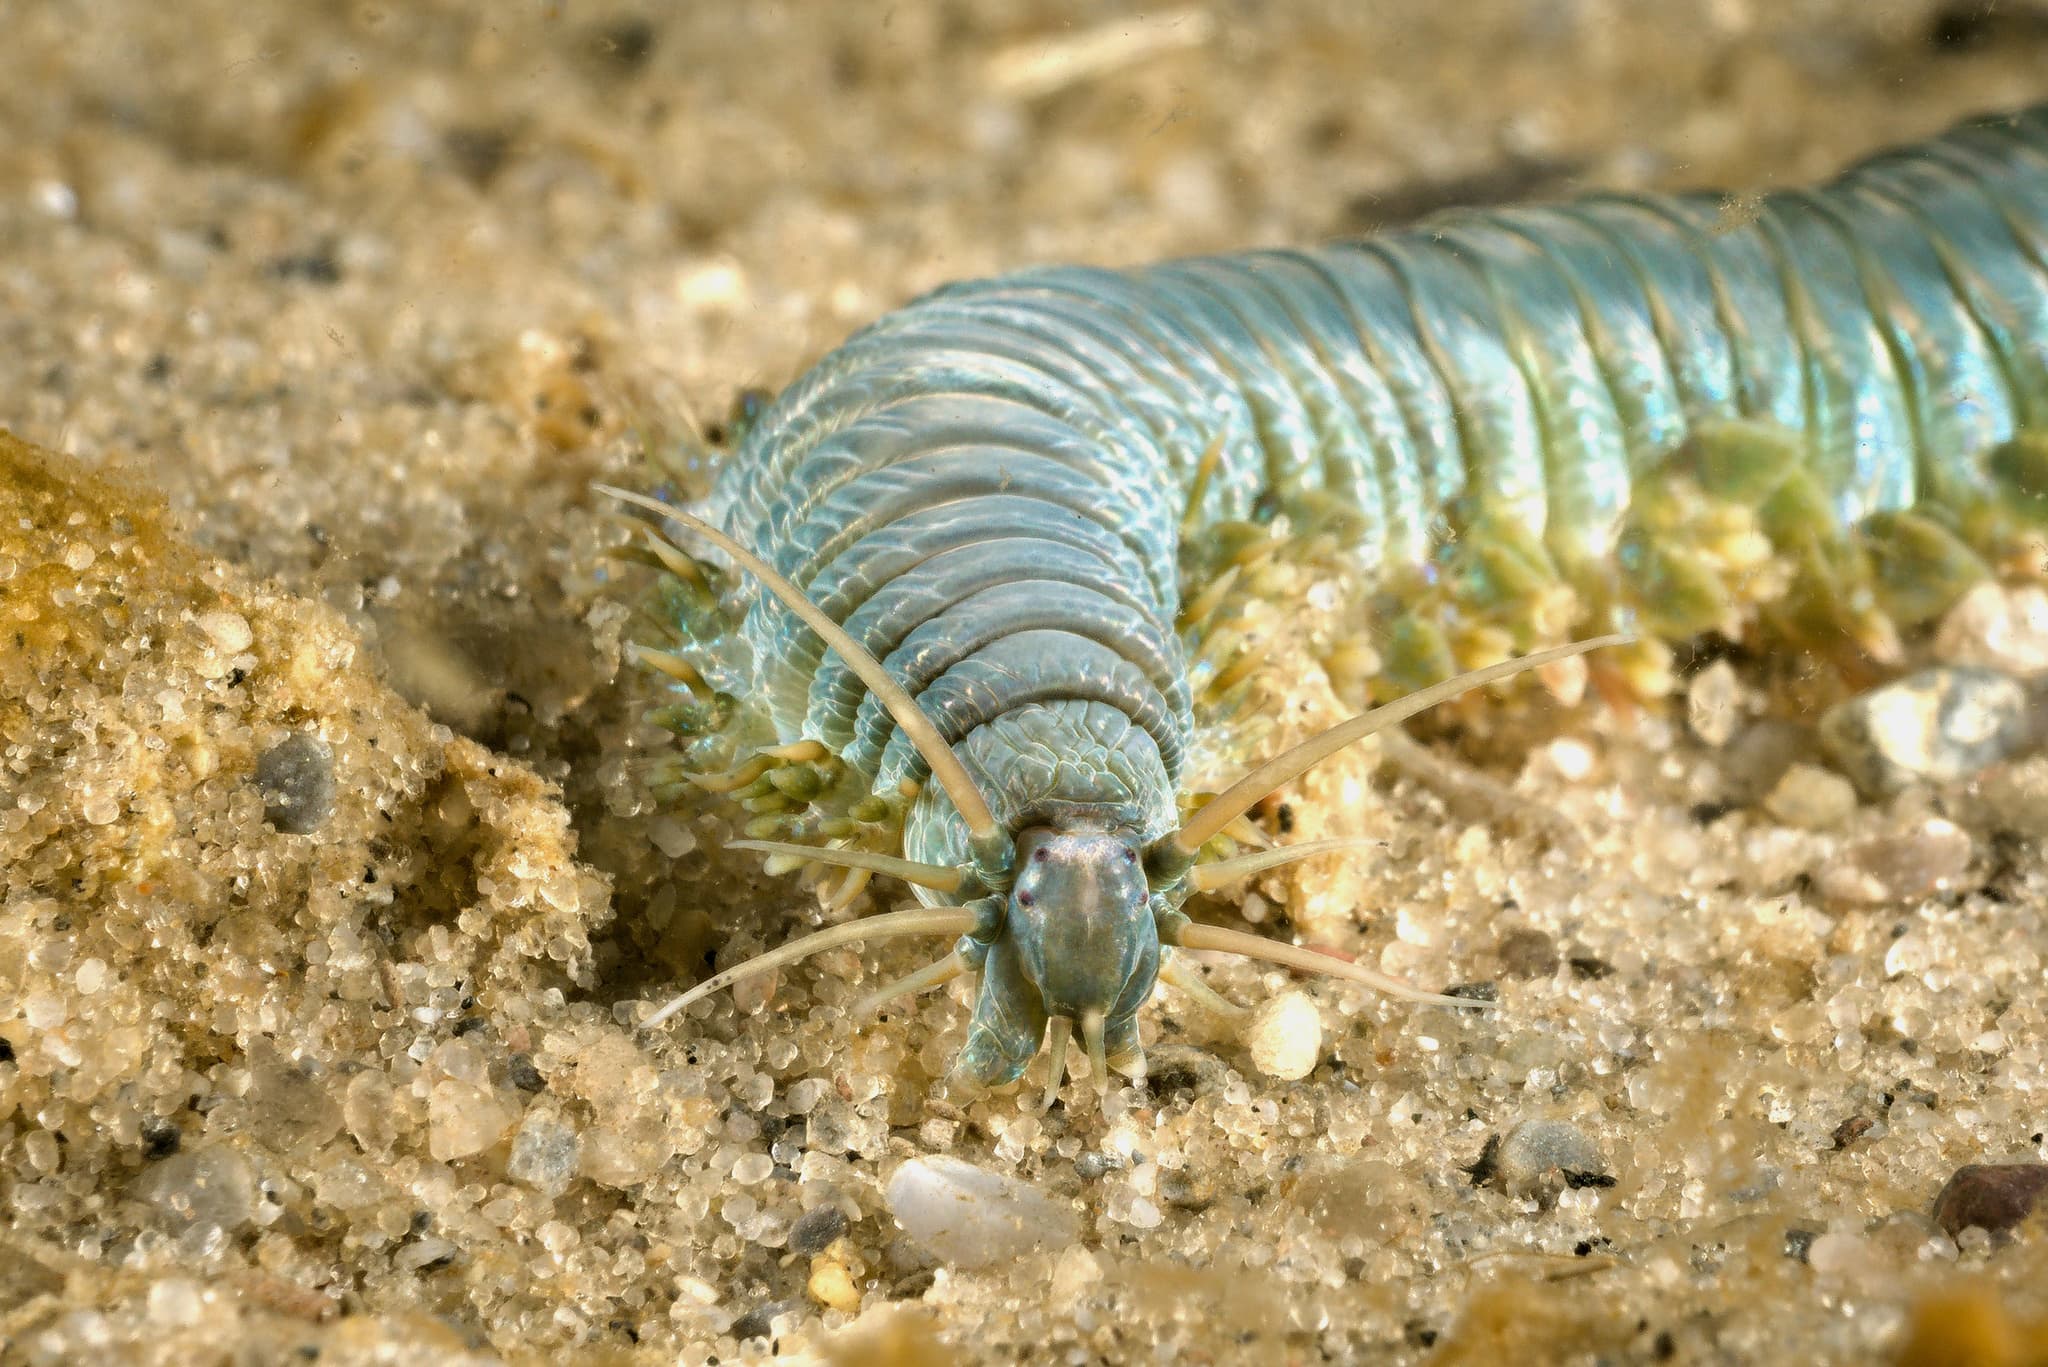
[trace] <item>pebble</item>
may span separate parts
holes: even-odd
[[[746,1312],[733,1322],[728,1331],[732,1338],[742,1343],[752,1339],[767,1339],[773,1336],[773,1323],[776,1318],[794,1312],[799,1308],[796,1303],[788,1301],[771,1301]]]
[[[1974,794],[1975,823],[2033,841],[2048,841],[2048,757],[2035,757],[2007,766],[2002,766],[1984,775]]]
[[[445,1078],[434,1085],[429,1098],[429,1144],[432,1157],[441,1163],[469,1157],[492,1147],[501,1140],[517,1118],[516,1113],[487,1088],[452,1078]]]
[[[730,1170],[731,1181],[738,1185],[747,1186],[757,1185],[772,1176],[775,1166],[773,1158],[768,1153],[750,1152],[737,1159]]]
[[[506,1061],[506,1079],[520,1091],[532,1094],[545,1090],[547,1085],[545,1077],[539,1072],[530,1055],[525,1053],[514,1053]]]
[[[255,764],[255,781],[263,799],[265,819],[281,833],[300,835],[315,832],[331,816],[336,790],[332,752],[329,746],[313,734],[298,731],[264,751]]]
[[[144,1118],[140,1123],[139,1134],[143,1156],[150,1160],[159,1160],[175,1154],[179,1151],[182,1141],[182,1133],[175,1122],[153,1115]]]
[[[1870,1241],[1860,1234],[1847,1231],[1832,1231],[1820,1235],[1807,1245],[1804,1261],[1821,1277],[1839,1281],[1882,1271]]]
[[[198,1323],[204,1313],[207,1297],[206,1289],[198,1281],[182,1277],[168,1277],[151,1285],[145,1299],[150,1320],[159,1325],[187,1327]]]
[[[1300,990],[1287,990],[1271,998],[1257,1009],[1245,1029],[1244,1038],[1254,1064],[1264,1075],[1281,1080],[1298,1080],[1312,1073],[1321,1059],[1323,1038],[1321,1016],[1312,999]]]
[[[1974,842],[1968,833],[1944,818],[1929,817],[1890,835],[1854,844],[1823,864],[1815,878],[1816,889],[1830,902],[1855,905],[1877,905],[1914,900],[1957,890],[1966,884],[1974,855]]]
[[[1924,670],[1835,706],[1822,718],[1819,736],[1830,757],[1866,796],[1883,797],[1918,781],[1945,782],[1966,778],[2008,756],[2027,739],[2027,692],[2017,680],[1986,668],[1940,667]]]
[[[1732,665],[1727,660],[1717,660],[1699,673],[1692,681],[1687,692],[1688,724],[1698,738],[1711,747],[1721,748],[1733,738],[1740,723],[1743,701],[1742,692]]]
[[[1725,799],[1738,806],[1751,806],[1764,800],[1792,765],[1819,757],[1819,744],[1812,727],[1776,718],[1764,718],[1745,728],[1721,756]]]
[[[143,1197],[160,1210],[177,1229],[212,1227],[225,1231],[237,1230],[254,1219],[256,1196],[255,1175],[248,1161],[232,1149],[218,1146],[176,1153],[148,1171],[140,1186]]]
[[[1188,1170],[1163,1173],[1158,1182],[1159,1197],[1167,1206],[1184,1211],[1199,1212],[1214,1204],[1216,1197],[1216,1184],[1208,1174]]]
[[[847,1222],[845,1215],[837,1206],[827,1204],[808,1211],[792,1225],[788,1238],[789,1245],[794,1251],[808,1255],[814,1255],[822,1252],[845,1233]]]
[[[1950,664],[1980,666],[2022,678],[2036,678],[2048,673],[2048,590],[2039,585],[2006,586],[1988,581],[1975,587],[1952,607],[1937,629],[1934,645],[1936,656]]]
[[[1097,1257],[1086,1248],[1077,1244],[1063,1250],[1056,1262],[1048,1292],[1049,1303],[1056,1307],[1069,1308],[1102,1285],[1103,1270]]]
[[[824,1256],[815,1260],[807,1284],[807,1290],[813,1299],[828,1307],[852,1313],[860,1308],[861,1294],[849,1270],[843,1262],[834,1257]]]
[[[1120,1165],[1116,1159],[1099,1151],[1089,1150],[1078,1155],[1074,1163],[1074,1172],[1084,1181],[1097,1181],[1111,1171],[1117,1169]]]
[[[1555,940],[1548,933],[1528,928],[1523,928],[1506,932],[1497,943],[1496,954],[1506,975],[1518,979],[1533,979],[1551,976],[1559,966],[1561,959]]]
[[[229,610],[219,610],[200,614],[197,619],[197,625],[219,651],[231,655],[247,650],[254,642],[253,632],[246,618],[240,614]]]
[[[1953,1237],[1970,1227],[1979,1227],[1995,1237],[2010,1236],[2048,1197],[2048,1163],[2025,1162],[2006,1164],[1971,1164],[1958,1168],[1939,1193],[1932,1207],[1932,1219]]]
[[[928,1155],[907,1160],[890,1176],[885,1191],[886,1205],[908,1235],[941,1261],[960,1268],[984,1267],[1021,1257],[1037,1249],[1071,1242],[1079,1233],[1073,1211],[1024,1182],[945,1155]]]
[[[1806,762],[1796,762],[1789,766],[1763,801],[1764,810],[1786,825],[1813,830],[1825,830],[1840,826],[1853,814],[1857,805],[1856,791],[1849,781],[1831,770]]]
[[[248,1051],[251,1109],[248,1130],[266,1144],[281,1149],[319,1147],[342,1128],[342,1110],[325,1080],[299,1061],[287,1057],[267,1039],[258,1039]]]
[[[1566,1186],[1611,1185],[1597,1143],[1576,1125],[1565,1121],[1538,1119],[1520,1122],[1506,1135],[1493,1156],[1493,1173],[1503,1188],[1513,1194],[1555,1193]]]
[[[423,1236],[404,1245],[393,1256],[393,1262],[401,1271],[414,1272],[428,1271],[446,1265],[454,1260],[458,1252],[457,1246],[449,1240],[436,1236]]]
[[[576,1175],[581,1154],[580,1136],[575,1128],[550,1110],[537,1107],[526,1115],[513,1139],[507,1169],[508,1175],[546,1196],[557,1196],[566,1190]]]

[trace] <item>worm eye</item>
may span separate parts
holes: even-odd
[[[1035,903],[1035,897],[1031,892],[1020,890],[1017,894],[1017,900],[1020,906],[1027,907],[1032,907]]]
[[[1123,849],[1124,860],[1128,863],[1135,863],[1138,857],[1137,852],[1134,848],[1127,846]]]
[[[1049,850],[1043,847],[1040,847],[1034,850],[1032,857],[1033,862],[1044,862],[1049,859]]]

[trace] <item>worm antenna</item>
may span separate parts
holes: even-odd
[[[1229,823],[1272,792],[1352,743],[1480,686],[1606,646],[1628,644],[1636,638],[1628,634],[1611,634],[1532,653],[1459,675],[1345,721],[1254,769],[1202,808],[1167,841],[1170,849],[1182,859],[1191,859],[1201,846]]]
[[[822,930],[766,952],[708,978],[666,1004],[640,1024],[643,1029],[654,1028],[697,1001],[734,984],[840,946],[863,941],[914,935],[962,936],[975,927],[975,914],[963,908],[915,908],[871,917]]]
[[[1189,873],[1189,887],[1196,892],[1213,891],[1256,873],[1326,853],[1378,847],[1383,842],[1357,838],[1334,838],[1264,850],[1198,866]]]
[[[917,885],[948,893],[958,891],[964,883],[963,871],[957,867],[924,863],[869,851],[827,848],[773,841],[733,840],[724,847],[792,857],[838,867],[881,873]]]
[[[1238,1005],[1211,988],[1189,962],[1179,955],[1169,953],[1163,956],[1158,976],[1161,981],[1187,995],[1213,1013],[1228,1018],[1242,1017],[1249,1014],[1249,1009]]]
[[[1328,954],[1255,935],[1219,927],[1191,923],[1180,928],[1170,943],[1182,949],[1221,951],[1302,971],[1335,977],[1369,986],[1387,995],[1410,1002],[1492,1010],[1495,1004],[1482,999],[1449,996],[1425,991],[1403,981]]]
[[[1070,1017],[1056,1016],[1050,1020],[1049,1057],[1046,1090],[1039,1108],[1048,1113],[1057,1099],[1065,1069],[1065,1062],[1074,1023]]]
[[[870,1016],[889,1003],[906,996],[919,994],[942,986],[970,970],[956,950],[913,973],[894,980],[858,1000],[852,1008],[854,1016]]]
[[[677,522],[716,545],[757,578],[763,586],[824,640],[882,703],[923,758],[960,813],[976,840],[987,844],[1001,836],[1001,829],[961,762],[927,716],[878,661],[804,595],[798,587],[734,539],[699,518],[647,496],[603,484],[593,484],[595,490],[620,501]]]

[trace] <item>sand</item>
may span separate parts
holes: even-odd
[[[1851,1361],[1973,1342],[1983,1364],[2040,1360],[2044,1242],[1945,1229],[1934,1198],[1963,1164],[2039,1161],[2048,1030],[2044,761],[1851,803],[1817,763],[1773,806],[1742,786],[1808,743],[1758,722],[1742,679],[1657,716],[1593,714],[1490,765],[1495,778],[1584,833],[1498,819],[1356,758],[1295,794],[1299,832],[1382,839],[1385,857],[1267,877],[1212,909],[1434,984],[1492,983],[1499,1014],[1419,1009],[1313,984],[1252,1038],[1169,992],[1146,1025],[1156,1084],[1039,1116],[1017,1097],[951,1098],[937,1086],[965,1013],[944,993],[871,1026],[847,1004],[916,951],[843,952],[644,1037],[630,1022],[697,971],[821,922],[815,891],[721,849],[743,820],[716,800],[660,801],[646,774],[667,738],[641,717],[660,692],[623,654],[645,631],[641,578],[604,558],[624,535],[588,484],[651,480],[644,452],[705,452],[744,387],[777,387],[859,323],[941,281],[1049,259],[1109,262],[1352,233],[1448,203],[1597,187],[1758,186],[1819,177],[1861,152],[2048,94],[2048,12],[1899,2],[1205,5],[1138,13],[1072,3],[576,5],[0,3],[0,428],[0,749],[0,1352],[9,1361],[742,1361],[777,1353],[876,1361]],[[892,1172],[945,1154],[1022,1185],[1048,1236],[989,1263],[910,1235],[887,1204]],[[1285,735],[1338,707],[1282,659],[1264,684]],[[1220,967],[1211,980],[1247,1004],[1294,990],[1283,975]]]

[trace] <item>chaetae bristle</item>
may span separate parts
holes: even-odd
[[[716,545],[751,574],[834,651],[888,711],[904,735],[919,752],[977,840],[993,843],[1003,832],[969,774],[927,715],[877,660],[790,581],[759,556],[722,531],[699,518],[647,496],[603,484],[593,484],[595,491],[679,524]]]
[[[1535,652],[1464,673],[1347,720],[1257,767],[1193,815],[1182,828],[1168,839],[1173,850],[1188,859],[1233,819],[1282,786],[1350,744],[1477,687],[1606,646],[1628,644],[1636,638],[1627,634],[1612,634]]]
[[[831,848],[776,841],[737,840],[728,842],[726,847],[784,856],[840,867],[880,873],[942,892],[957,892],[965,881],[962,870],[953,866],[930,864],[864,850]]]

